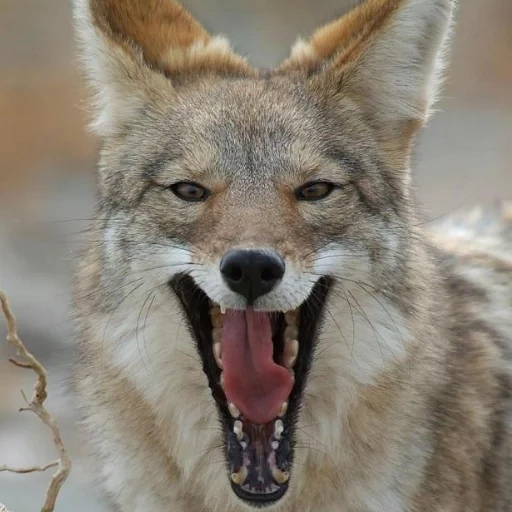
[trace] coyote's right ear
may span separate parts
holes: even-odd
[[[308,42],[298,42],[290,57],[280,68],[281,72],[301,70],[313,78],[320,87],[338,95],[352,98],[363,111],[389,155],[398,167],[402,165],[404,155],[408,156],[414,135],[427,120],[436,97],[444,64],[444,51],[447,46],[455,0],[364,0],[342,18],[318,30]]]
[[[183,7],[173,0],[75,0],[75,14],[85,67],[96,96],[94,130],[101,135],[113,134],[134,116],[150,100],[157,100],[164,95],[172,95],[176,84],[197,75],[205,73],[239,75],[253,73],[245,60],[232,51],[228,41],[222,37],[212,37]]]

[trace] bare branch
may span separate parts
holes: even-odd
[[[53,512],[59,492],[71,469],[71,461],[62,441],[60,431],[54,418],[45,408],[44,403],[47,397],[47,375],[46,371],[39,361],[28,351],[18,335],[16,319],[10,308],[8,300],[4,292],[0,291],[0,299],[2,310],[7,322],[7,341],[17,350],[17,357],[22,359],[22,361],[10,359],[15,366],[32,370],[38,375],[30,402],[22,391],[27,406],[20,410],[33,412],[51,429],[54,443],[59,453],[59,459],[44,466],[23,469],[0,466],[0,471],[8,471],[18,473],[28,473],[38,471],[45,471],[53,466],[58,468],[53,476],[46,495],[46,499],[41,512]],[[0,504],[0,512],[7,510]]]
[[[58,460],[47,464],[43,466],[37,466],[25,468],[14,468],[9,466],[3,465],[0,466],[0,473],[5,471],[14,473],[23,474],[35,472],[43,472],[53,467],[57,467],[59,464]]]

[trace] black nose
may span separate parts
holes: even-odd
[[[276,253],[253,250],[232,250],[225,255],[221,262],[220,269],[225,281],[232,290],[238,293],[247,299],[248,304],[252,304],[257,298],[271,291],[283,277],[285,270],[285,265],[282,259]]]

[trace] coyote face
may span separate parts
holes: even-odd
[[[103,139],[99,179],[100,203],[95,232],[100,234],[83,265],[80,316],[89,347],[83,350],[92,369],[105,349],[111,374],[104,386],[125,377],[140,398],[133,407],[147,402],[150,413],[132,425],[136,433],[144,420],[151,432],[169,429],[172,442],[162,433],[157,443],[173,461],[174,486],[200,485],[213,510],[227,510],[207,487],[225,489],[228,481],[235,495],[250,506],[288,503],[291,511],[308,484],[306,471],[293,461],[316,461],[311,474],[319,481],[325,464],[313,452],[299,453],[304,444],[301,422],[306,418],[322,425],[315,431],[336,461],[342,456],[342,417],[363,387],[386,381],[381,375],[408,358],[417,345],[411,342],[431,327],[427,319],[435,303],[430,285],[430,261],[419,239],[409,181],[409,159],[415,136],[427,119],[436,93],[453,6],[451,0],[367,0],[341,19],[319,30],[309,41],[296,44],[289,59],[272,72],[259,72],[234,53],[223,38],[213,38],[181,7],[172,0],[78,0],[76,12],[86,68],[96,94],[94,129]],[[217,470],[190,465],[190,442],[206,449],[219,441],[229,473],[220,480]],[[403,497],[390,497],[376,484],[367,483],[384,502],[367,496],[358,510],[375,510],[363,503],[388,504],[386,510],[402,510]],[[147,346],[160,361],[148,375],[140,366],[139,341],[148,328]],[[223,435],[191,433],[193,428],[220,426]],[[119,479],[112,478],[111,494],[124,496]],[[340,510],[340,502],[333,500],[324,510]],[[189,330],[180,332],[180,316]],[[417,435],[412,426],[403,437]]]
[[[316,346],[317,333],[326,312],[324,306],[329,293],[344,294],[343,283],[371,283],[383,276],[398,275],[406,232],[404,198],[398,186],[379,172],[378,154],[368,158],[378,143],[362,122],[351,121],[344,109],[351,110],[349,101],[320,98],[311,91],[278,77],[266,80],[246,79],[237,83],[226,82],[189,89],[166,112],[163,120],[149,135],[145,128],[140,141],[123,148],[125,162],[143,161],[123,170],[139,181],[138,203],[130,203],[130,217],[116,216],[116,225],[124,225],[122,238],[135,240],[113,264],[124,275],[154,277],[154,287],[166,283],[180,299],[225,430],[226,451],[234,492],[250,502],[273,502],[285,494],[292,465],[294,429]],[[141,150],[148,135],[157,152]]]

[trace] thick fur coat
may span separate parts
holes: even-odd
[[[187,274],[211,301],[233,309],[245,307],[240,296],[227,289],[218,269],[222,256],[232,248],[264,248],[279,252],[287,267],[280,285],[255,303],[257,309],[287,311],[298,307],[310,297],[315,282],[326,276],[332,282],[304,383],[293,434],[294,454],[288,492],[268,509],[277,512],[511,512],[512,500],[512,215],[507,209],[446,222],[433,232],[422,222],[410,186],[410,158],[416,135],[427,121],[438,90],[454,6],[451,0],[366,0],[341,19],[317,31],[309,41],[299,41],[281,67],[266,73],[254,69],[220,37],[212,37],[174,0],[77,0],[75,12],[85,68],[94,93],[93,128],[102,141],[98,178],[99,202],[88,245],[76,278],[75,307],[81,354],[76,366],[76,386],[85,424],[102,482],[116,510],[127,512],[239,512],[252,509],[233,493],[226,468],[225,433],[194,336],[180,301],[168,283],[178,274]],[[183,202],[169,190],[178,180],[199,183],[211,192],[208,200],[198,203]],[[321,180],[337,184],[332,193],[320,201],[298,202],[294,192],[305,183]]]

